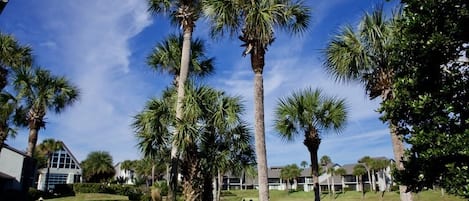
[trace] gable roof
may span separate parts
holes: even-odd
[[[80,163],[79,162],[72,153],[69,149],[65,144],[63,141],[61,141],[63,146],[63,148],[74,162],[75,162],[75,165],[78,166],[79,169],[81,169]]]

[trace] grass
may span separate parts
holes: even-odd
[[[295,201],[314,200],[314,192],[295,192],[289,193],[284,191],[270,190],[270,201]],[[436,191],[426,191],[414,195],[414,201],[464,201],[464,199],[449,195],[441,196],[440,192]],[[255,190],[247,190],[245,191],[237,190],[235,191],[227,191],[223,193],[222,201],[242,201],[243,198],[248,198],[244,201],[249,201],[249,198],[257,198],[252,201],[257,201],[258,192]],[[334,200],[330,195],[326,194],[321,194],[321,201],[362,201],[361,192],[347,192],[343,194],[337,194]],[[399,194],[395,192],[386,192],[381,200],[379,193],[367,192],[364,201],[400,201]]]
[[[79,193],[74,196],[66,197],[51,199],[47,199],[47,201],[118,201],[123,200],[128,201],[128,197],[127,196],[115,195],[110,194],[94,193]]]
[[[362,200],[360,192],[354,192],[350,191],[343,194],[337,194],[334,200],[329,194],[321,194],[321,201],[400,201],[399,194],[395,192],[386,192],[383,198],[381,200],[379,193],[369,192],[366,194],[365,199]],[[47,201],[111,201],[128,200],[127,196],[93,193],[83,193],[75,196],[52,199],[48,199]],[[270,192],[270,201],[295,201],[314,200],[314,192],[295,192],[289,193],[284,191],[272,190]],[[257,201],[258,194],[257,190],[236,190],[232,191],[224,191],[222,194],[222,201],[242,201],[245,197],[245,201],[249,201],[249,199],[253,197],[253,201]],[[426,191],[414,195],[414,201],[464,201],[464,199],[449,195],[441,196],[440,191]]]

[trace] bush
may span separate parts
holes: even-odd
[[[54,193],[55,193],[61,196],[74,196],[75,194],[73,189],[73,185],[71,184],[56,184],[54,189]]]
[[[163,181],[159,181],[154,183],[154,187],[156,187],[160,189],[160,195],[163,196],[167,196],[168,194],[169,189],[167,184],[165,180]]]
[[[93,183],[78,183],[73,185],[73,189],[75,193],[103,193],[121,195],[130,197],[129,198],[129,200],[133,200],[137,201],[141,199],[143,193],[141,189],[135,186],[127,185],[113,184],[107,185],[109,184]]]
[[[75,193],[107,193],[105,185],[100,183],[76,183],[74,184],[73,185],[73,189]]]

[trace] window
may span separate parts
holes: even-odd
[[[49,174],[49,189],[54,189],[56,184],[66,184],[68,174]]]

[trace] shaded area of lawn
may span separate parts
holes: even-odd
[[[295,192],[289,193],[284,191],[270,190],[270,201],[297,201],[314,200],[314,192]],[[425,191],[414,195],[414,201],[464,201],[464,199],[457,197],[449,195],[441,196],[440,191]],[[238,190],[233,191],[229,191],[223,192],[222,201],[242,201],[243,198],[257,198],[258,194],[257,190],[248,190],[244,191]],[[336,198],[334,199],[328,194],[321,194],[321,200],[328,201],[362,201],[361,192],[347,192],[343,194],[336,194]],[[365,197],[364,201],[400,201],[399,194],[395,192],[386,192],[381,200],[380,193],[368,192]],[[249,199],[244,200],[249,201]]]
[[[66,197],[51,199],[47,199],[47,201],[113,201],[128,200],[128,197],[126,196],[109,194],[95,193],[79,193],[74,196]]]

